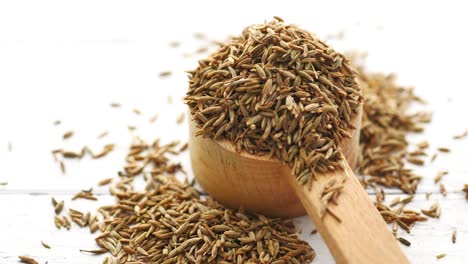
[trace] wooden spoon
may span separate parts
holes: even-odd
[[[196,127],[192,120],[190,128],[190,140],[189,144],[193,171],[198,181],[208,194],[224,204],[236,208],[243,207],[249,211],[272,216],[292,217],[303,215],[306,211],[329,248],[337,263],[362,264],[370,263],[389,264],[402,264],[409,263],[391,232],[351,169],[357,165],[359,149],[359,132],[361,121],[362,107],[352,122],[357,129],[350,131],[352,138],[339,142],[345,157],[344,170],[336,171],[317,177],[310,188],[299,184],[291,173],[289,167],[276,160],[254,155],[244,152],[236,152],[234,147],[230,142],[213,140],[195,136]],[[320,192],[331,177],[338,175],[346,177],[345,185],[340,194],[337,205],[330,205],[331,211],[340,218],[341,222],[328,213],[320,218],[319,213],[321,207]]]

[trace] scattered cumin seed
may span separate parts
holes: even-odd
[[[434,179],[434,183],[439,183],[439,182],[442,178],[444,176],[448,174],[448,172],[446,171],[440,171],[442,172],[438,172]]]
[[[313,229],[310,233],[312,235],[316,234],[318,231],[317,229]]]
[[[447,194],[447,192],[444,184],[440,183],[440,190],[441,194],[445,197]]]
[[[435,161],[437,157],[437,153],[434,153],[431,158],[431,163]]]
[[[113,102],[109,105],[113,108],[120,108],[121,106],[121,104],[117,102]]]
[[[109,133],[108,131],[105,131],[103,132],[96,137],[99,139],[101,139],[107,136]]]
[[[170,71],[163,71],[159,73],[159,77],[162,78],[168,77],[172,75],[172,72]]]
[[[418,166],[424,165],[424,160],[418,158],[412,157],[408,157],[407,160],[408,162],[413,164],[416,165],[420,165]]]
[[[111,177],[112,178],[107,178],[102,180],[98,182],[98,186],[104,186],[110,184],[112,182],[113,178]]]
[[[432,205],[431,206],[428,210],[422,209],[421,210],[422,213],[427,216],[434,218],[439,218],[441,213],[441,209],[439,204],[437,202]]]
[[[97,198],[93,195],[92,190],[92,188],[88,189],[90,190],[82,190],[73,196],[71,200],[81,199],[85,199],[90,200],[97,201]]]
[[[94,254],[97,255],[103,254],[109,251],[106,249],[100,249],[90,250],[86,250],[80,249],[79,251],[81,252]]]
[[[4,186],[8,185],[8,182],[0,182],[0,186]]]
[[[49,245],[43,241],[41,239],[41,242],[42,246],[48,249],[51,249],[50,245]]]
[[[402,237],[398,237],[398,240],[404,245],[409,247],[411,244],[411,242],[410,242],[404,238]]]
[[[61,124],[61,120],[55,120],[53,123],[53,125],[57,126]]]
[[[452,243],[455,244],[457,239],[457,231],[455,228],[452,233],[451,240],[452,238]]]
[[[418,142],[417,147],[421,149],[425,149],[429,147],[430,146],[428,141],[424,141],[419,143]]]
[[[440,147],[437,149],[439,152],[443,152],[446,153],[450,152],[450,149],[445,147]]]
[[[101,151],[95,154],[90,149],[89,151],[93,159],[96,159],[101,158],[105,156],[109,153],[114,150],[115,146],[115,144],[106,144]]]
[[[63,139],[67,139],[73,136],[74,132],[73,131],[69,131],[63,134]]]
[[[7,145],[8,152],[12,152],[13,148],[13,147],[11,142],[8,142],[8,147]]]
[[[453,139],[460,140],[458,139],[462,139],[468,136],[468,130],[467,128],[464,132],[458,135],[453,136]]]
[[[31,257],[23,256],[18,256],[18,258],[19,258],[21,262],[29,264],[38,264],[38,262],[32,258]]]
[[[54,198],[52,198],[52,203],[54,206],[54,210],[55,214],[60,214],[64,206],[64,202],[63,200],[59,202],[56,202]]]
[[[441,259],[445,257],[446,255],[447,254],[443,253],[436,256],[437,259]]]
[[[65,165],[63,161],[60,161],[60,168],[63,174],[66,174],[66,170]]]

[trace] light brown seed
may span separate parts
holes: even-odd
[[[18,256],[18,258],[19,258],[21,262],[29,264],[38,264],[38,262],[32,258],[31,257],[23,256]]]
[[[69,132],[65,132],[63,135],[63,139],[67,139],[73,136],[74,132],[72,131],[67,131]]]
[[[43,241],[41,241],[42,246],[48,249],[51,249],[50,245],[46,243]]]

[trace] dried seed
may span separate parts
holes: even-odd
[[[436,256],[437,259],[441,259],[445,257],[446,255],[447,254],[443,253]]]
[[[450,152],[450,149],[445,147],[439,147],[437,150],[441,152],[447,153]]]
[[[104,179],[98,182],[98,186],[104,186],[110,184],[112,182],[113,178],[108,178]]]
[[[168,77],[173,74],[172,73],[171,71],[170,71],[163,71],[159,73],[159,77],[162,78]]]
[[[409,247],[411,244],[409,241],[402,237],[398,237],[398,240],[404,245]]]
[[[18,258],[19,258],[21,262],[29,264],[38,264],[38,262],[32,258],[31,257],[23,256],[18,256]]]
[[[464,138],[468,136],[468,130],[467,128],[464,132],[458,135],[453,136],[453,139],[459,140]]]
[[[101,139],[107,136],[108,135],[108,131],[106,131],[102,132],[101,134],[99,134],[97,138],[100,139]]]
[[[424,160],[419,159],[414,157],[409,157],[408,156],[407,161],[415,165],[424,165]]]
[[[48,249],[51,249],[50,245],[49,245],[43,241],[41,241],[42,246]]]
[[[67,139],[73,136],[74,132],[73,131],[69,131],[63,134],[63,139]]]

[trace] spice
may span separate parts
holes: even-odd
[[[258,263],[271,262],[282,259],[298,263],[309,263],[316,255],[306,242],[298,240],[294,234],[290,220],[270,219],[260,215],[251,215],[239,210],[228,209],[211,199],[201,200],[198,193],[195,189],[172,178],[158,176],[149,181],[151,188],[143,192],[122,192],[115,194],[118,198],[118,204],[101,207],[100,212],[106,216],[114,216],[101,222],[104,232],[96,241],[100,247],[109,251],[113,256],[117,256],[121,262],[139,261],[149,263],[161,263],[165,261],[178,259],[181,263],[198,259],[199,263],[222,263],[218,261],[246,263],[247,262]]]
[[[434,183],[439,183],[439,182],[443,176],[447,175],[449,173],[446,171],[441,171],[440,173],[439,171],[434,179]]]
[[[97,198],[93,195],[92,190],[92,188],[88,189],[90,190],[82,190],[76,194],[72,197],[72,200],[80,199],[86,199],[90,200],[97,201]]]
[[[412,170],[407,168],[404,161],[408,146],[407,135],[411,132],[423,132],[422,124],[431,121],[431,114],[423,112],[408,113],[407,108],[413,103],[423,101],[414,94],[413,89],[399,86],[395,80],[395,76],[369,72],[362,66],[361,57],[355,53],[351,58],[357,68],[359,83],[363,90],[364,108],[360,136],[361,157],[359,162],[360,174],[369,176],[362,181],[366,185],[379,184],[384,186],[398,188],[407,193],[414,194],[422,177],[416,174]],[[416,145],[421,149],[429,148],[429,143],[425,141]],[[407,161],[423,165],[422,160],[410,157]]]
[[[99,134],[97,138],[100,139],[101,139],[107,136],[108,135],[108,131],[106,131],[102,132],[101,134]]]
[[[437,150],[441,152],[447,153],[450,152],[450,149],[445,147],[439,147]]]
[[[52,200],[52,205],[54,206],[54,210],[56,214],[60,214],[64,206],[64,202],[63,200],[59,202],[56,201],[55,198],[52,197],[51,202]]]
[[[73,136],[74,132],[73,131],[69,131],[63,134],[63,139],[67,139]]]
[[[415,165],[424,165],[424,161],[420,159],[412,157],[408,157],[407,160],[409,162]]]
[[[464,184],[464,189],[463,187],[462,191],[465,192],[465,197],[468,201],[468,184]]]
[[[113,108],[120,108],[121,106],[121,104],[117,102],[113,102],[109,105]]]
[[[436,258],[439,259],[443,258],[447,255],[444,253],[437,255]]]
[[[441,209],[438,203],[436,202],[427,210],[421,209],[421,212],[427,216],[434,218],[438,218],[440,217]]]
[[[240,36],[235,37],[208,58],[200,61],[197,69],[189,73],[190,77],[189,90],[185,98],[197,127],[196,135],[208,137],[217,140],[228,140],[234,145],[237,151],[244,151],[257,155],[273,157],[289,165],[293,174],[301,184],[312,183],[314,178],[323,173],[341,168],[342,156],[339,147],[339,142],[350,137],[351,123],[361,104],[361,92],[352,69],[347,58],[335,51],[310,33],[292,25],[287,25],[277,19],[269,23],[247,27]],[[323,213],[327,206],[323,206]]]
[[[452,238],[452,243],[455,244],[457,239],[457,231],[455,228],[452,233],[451,240]]]
[[[160,72],[159,75],[160,78],[168,77],[173,74],[172,73],[171,71],[162,71],[164,72]]]
[[[29,264],[38,264],[38,262],[32,258],[31,257],[23,256],[18,256],[18,258],[19,258],[21,262]]]
[[[98,186],[102,186],[110,184],[112,182],[113,178],[108,178],[104,179],[98,182]]]
[[[409,247],[411,244],[409,241],[402,237],[398,237],[398,240],[404,245]]]
[[[441,194],[445,197],[447,194],[447,192],[444,184],[440,183],[440,190]]]
[[[467,129],[461,134],[453,136],[453,139],[460,140],[458,139],[462,139],[468,136],[468,129]]]
[[[49,246],[51,245],[49,245],[43,241],[41,241],[42,246],[48,249],[52,248]]]
[[[316,255],[307,242],[299,240],[292,221],[278,218],[271,219],[261,215],[248,214],[241,209],[237,210],[227,208],[210,198],[202,199],[198,191],[189,184],[180,182],[170,174],[183,171],[180,165],[172,162],[168,155],[178,154],[187,144],[180,147],[177,141],[161,146],[158,140],[149,144],[135,137],[127,155],[125,167],[119,182],[110,187],[111,192],[117,199],[115,204],[100,207],[98,211],[104,219],[72,209],[69,210],[69,217],[80,227],[88,226],[93,233],[99,229],[102,233],[95,239],[100,249],[80,251],[94,254],[111,253],[114,257],[106,257],[103,263],[119,263],[132,262],[155,263],[195,262],[203,263],[280,263],[284,261],[292,263],[309,263]],[[143,191],[134,191],[133,178],[142,173],[147,184]],[[59,228],[66,225],[64,218],[56,216],[56,224]],[[144,171],[147,167],[151,171]]]

